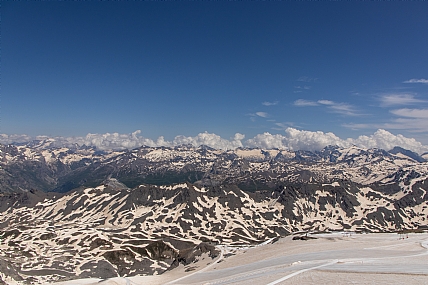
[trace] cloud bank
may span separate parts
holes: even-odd
[[[378,148],[389,150],[396,146],[411,150],[420,154],[428,152],[428,146],[424,145],[412,138],[407,138],[400,134],[395,135],[383,129],[380,129],[370,136],[360,136],[355,139],[351,138],[343,139],[330,132],[325,133],[320,131],[315,132],[311,131],[300,130],[290,127],[285,129],[284,134],[271,134],[266,132],[244,141],[245,135],[237,133],[229,139],[223,138],[216,134],[205,132],[192,137],[180,135],[175,137],[172,141],[165,140],[162,136],[155,140],[143,137],[139,130],[129,134],[110,133],[100,134],[94,134],[90,133],[83,137],[60,137],[50,138],[53,145],[61,146],[80,145],[94,146],[101,150],[114,149],[132,149],[143,145],[155,147],[156,146],[165,146],[169,147],[187,144],[195,146],[205,145],[217,149],[235,149],[239,147],[254,147],[268,149],[307,150],[314,151],[319,150],[329,145],[336,145],[342,147],[349,147],[353,145],[364,148]],[[38,140],[49,139],[45,136],[32,137],[25,135],[12,135],[0,134],[0,143],[5,144],[27,142],[35,139]]]

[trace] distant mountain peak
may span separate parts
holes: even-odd
[[[394,148],[388,151],[390,153],[395,155],[400,153],[413,159],[418,162],[424,162],[427,160],[415,152],[403,148],[398,146],[395,146]]]

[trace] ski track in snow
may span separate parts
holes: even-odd
[[[318,252],[318,248],[313,249],[313,254],[307,254],[303,253],[288,257],[277,257],[259,261],[244,265],[237,265],[233,267],[216,270],[212,269],[208,271],[201,270],[190,275],[180,278],[169,284],[208,284],[212,285],[227,284],[260,284],[275,285],[312,270],[321,270],[345,272],[359,272],[362,274],[371,272],[370,267],[376,268],[374,272],[385,270],[390,262],[394,266],[401,266],[401,271],[397,274],[424,274],[428,276],[428,269],[424,268],[424,273],[414,273],[407,263],[418,258],[425,258],[422,262],[422,267],[425,267],[428,253],[428,240],[426,234],[414,234],[408,241],[404,242],[398,239],[398,234],[396,241],[392,240],[390,236],[386,238],[386,242],[394,244],[386,245],[380,245],[372,247],[366,247],[362,249],[363,253],[351,248],[345,251],[341,250],[331,250]],[[416,245],[418,243],[424,250],[407,249],[407,247]],[[272,280],[272,277],[277,276],[282,272],[289,273],[284,276]],[[358,244],[360,237],[348,238],[354,240]],[[382,233],[380,235],[376,243],[381,244]],[[260,283],[254,280],[270,280],[271,281]],[[323,236],[330,238],[334,238],[335,234]],[[368,234],[367,239],[375,235]],[[369,239],[366,243],[371,244]],[[364,257],[357,257],[362,254]]]

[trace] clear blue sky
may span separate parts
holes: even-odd
[[[363,3],[313,2],[109,2],[88,1],[1,2],[1,120],[0,133],[61,136],[82,136],[88,133],[120,132],[126,134],[140,129],[144,137],[155,138],[163,134],[167,140],[179,135],[193,136],[205,131],[228,138],[239,132],[249,138],[265,132],[283,134],[287,126],[302,130],[332,132],[343,138],[371,134],[380,128],[428,143],[428,2],[367,2]]]

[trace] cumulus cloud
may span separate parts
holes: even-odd
[[[138,130],[129,134],[109,133],[100,134],[96,133],[89,133],[83,137],[54,137],[55,142],[54,145],[71,145],[75,144],[79,145],[94,146],[101,150],[114,149],[130,149],[138,147],[143,145],[152,146],[169,146],[172,144],[170,142],[166,142],[162,136],[157,139],[156,141],[140,136],[141,132],[142,131]]]
[[[367,148],[379,148],[389,150],[396,146],[399,146],[411,150],[420,154],[428,151],[428,146],[424,146],[413,138],[409,138],[405,137],[401,134],[395,135],[383,129],[378,129],[373,135],[369,136],[360,136],[356,139],[348,139],[347,141],[356,145],[360,147]]]
[[[293,150],[308,150],[312,151],[319,150],[328,145],[336,145],[344,147],[350,145],[332,133],[326,133],[319,131],[315,132],[300,130],[293,128],[287,128],[285,131],[285,135],[273,135],[269,133],[260,134],[246,141],[246,145],[250,147],[271,148],[275,148]]]
[[[331,145],[337,145],[343,147],[347,146],[342,140],[331,132],[325,133],[321,131],[311,132],[313,131],[298,130],[294,128],[287,128],[285,131],[288,145],[290,150],[299,150],[299,149],[312,151],[321,149],[326,146]]]
[[[412,79],[408,80],[403,82],[404,83],[419,83],[428,84],[428,79]]]
[[[5,144],[18,143],[27,142],[33,140],[34,140],[34,138],[30,136],[24,134],[24,135],[13,134],[11,135],[4,134],[0,134],[0,143]]]
[[[246,141],[246,146],[251,147],[267,149],[275,149],[273,148],[282,149],[286,149],[288,148],[284,146],[284,136],[277,134],[273,135],[267,132],[264,132],[266,133],[256,135],[255,137]]]
[[[145,145],[153,147],[164,146],[170,147],[179,145],[188,144],[195,146],[205,145],[217,149],[233,149],[244,146],[241,141],[246,137],[243,134],[237,133],[229,140],[208,132],[200,133],[193,137],[188,137],[181,135],[175,137],[172,141],[167,141],[162,135],[156,140],[154,140],[140,136],[141,132],[142,131],[138,130],[130,134],[108,133],[102,134],[90,133],[83,137],[58,137],[50,138],[43,136],[31,137],[27,135],[12,135],[0,134],[0,143],[5,144],[28,142],[35,140],[51,139],[51,145],[58,146],[67,146],[80,145],[93,146],[101,150],[115,149],[116,150],[131,149]]]
[[[370,136],[360,136],[355,139],[352,138],[342,139],[330,132],[325,133],[320,131],[312,132],[313,131],[298,130],[294,128],[287,128],[285,131],[285,135],[273,135],[269,133],[260,134],[246,141],[245,145],[250,147],[271,148],[275,148],[293,150],[307,150],[314,151],[319,150],[329,145],[336,145],[342,147],[349,147],[353,145],[364,148],[379,148],[389,150],[396,146],[400,146],[406,149],[414,151],[421,154],[428,151],[428,146],[426,146],[412,138],[407,138],[400,134],[394,135],[386,130],[380,129]]]
[[[239,147],[243,147],[242,141],[245,137],[243,134],[237,133],[229,140],[222,138],[215,134],[206,132],[200,133],[194,137],[176,136],[172,142],[172,145],[190,144],[194,146],[206,145],[213,148],[220,149],[235,149]]]
[[[112,134],[88,134],[83,140],[84,144],[94,146],[101,149],[130,149],[144,145],[153,147],[158,146],[169,146],[167,147],[189,144],[195,146],[206,145],[213,148],[220,149],[233,149],[243,146],[241,141],[243,140],[245,136],[237,132],[234,137],[229,140],[222,138],[218,135],[206,132],[200,133],[194,137],[188,136],[188,137],[181,135],[177,136],[171,141],[166,141],[162,135],[155,141],[141,136],[137,136],[140,132],[140,130],[130,134],[123,134],[121,135],[116,133]]]
[[[397,105],[409,105],[421,103],[427,103],[428,101],[415,98],[415,96],[411,94],[384,94],[379,97],[380,102],[382,107],[387,107]]]
[[[94,146],[101,150],[114,149],[132,149],[143,145],[155,147],[158,146],[168,146],[170,147],[185,144],[190,144],[194,146],[206,145],[216,149],[235,149],[239,147],[255,147],[267,149],[307,150],[314,151],[319,150],[329,145],[336,145],[342,147],[348,147],[355,145],[364,148],[380,148],[388,150],[395,146],[399,146],[416,152],[421,154],[428,151],[428,146],[423,145],[414,139],[405,137],[399,134],[395,135],[383,129],[380,129],[370,136],[360,136],[355,139],[351,138],[343,139],[330,132],[325,133],[321,131],[306,131],[289,127],[285,129],[283,134],[271,134],[267,132],[258,135],[243,142],[245,138],[244,134],[237,133],[229,139],[222,138],[218,135],[206,132],[193,136],[177,136],[171,141],[167,141],[162,136],[155,140],[150,139],[140,136],[141,131],[136,131],[129,134],[109,133],[101,134],[89,134],[83,137],[56,137],[51,139],[57,146],[78,144],[81,145]],[[47,138],[48,137],[42,136],[32,138],[25,135],[8,135],[2,134],[0,137],[0,143],[5,144],[15,142],[26,142],[35,139]]]

